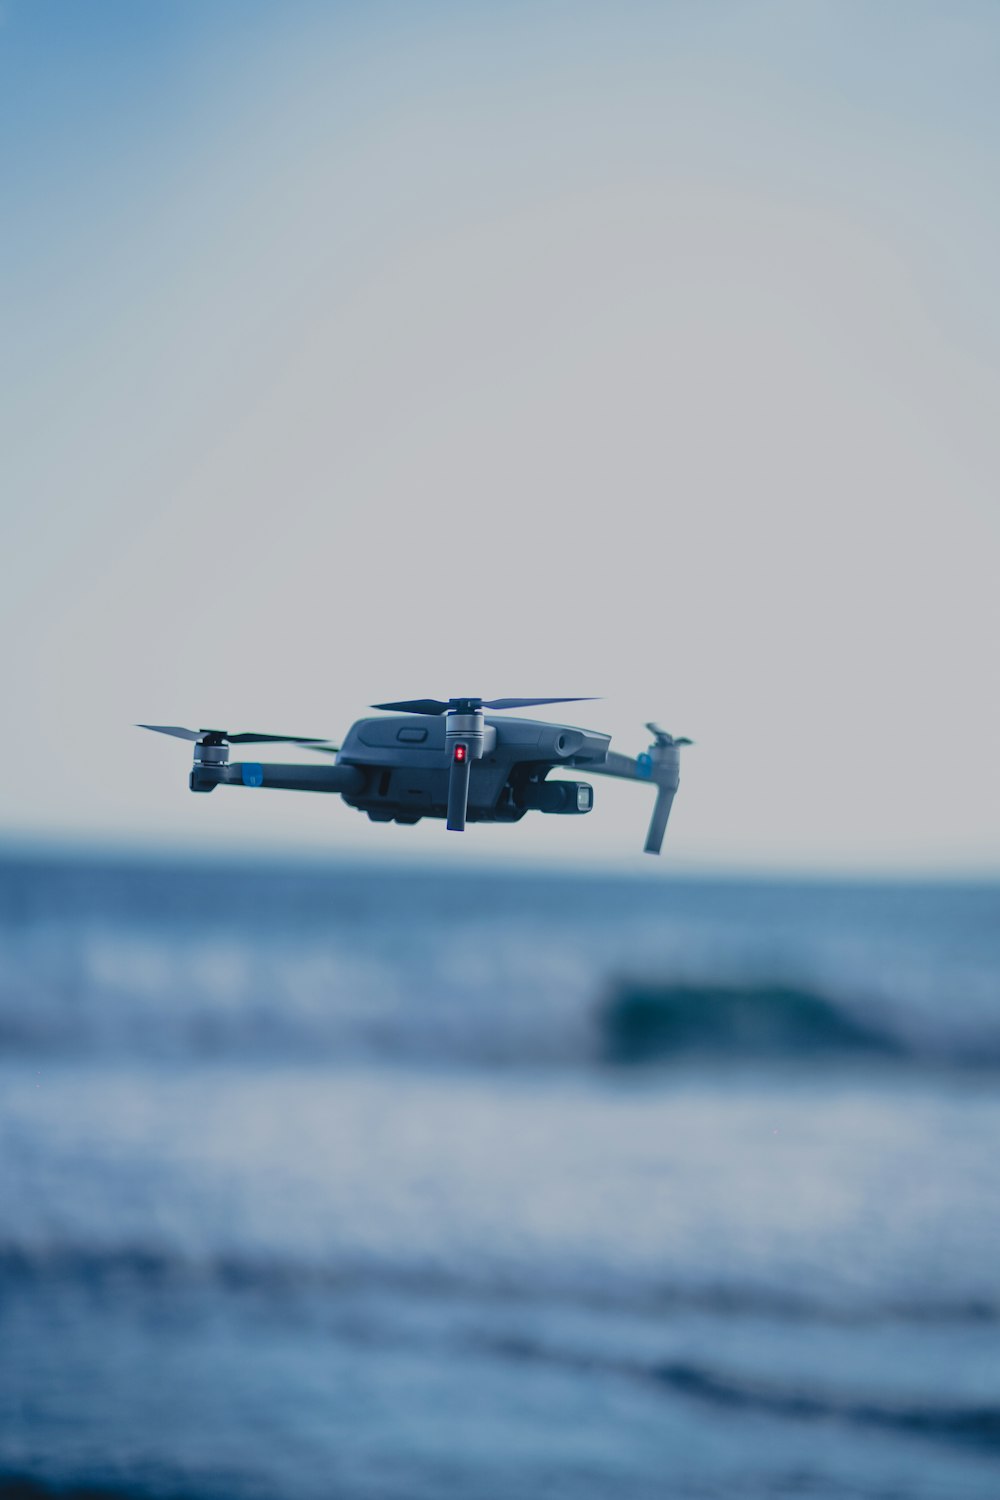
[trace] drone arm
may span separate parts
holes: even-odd
[[[649,780],[649,773],[644,774],[636,758],[628,756],[609,750],[604,761],[597,763],[586,762],[586,771],[622,779],[637,780]]]
[[[658,786],[656,799],[644,846],[644,852],[658,855],[661,851],[663,840],[676,790],[676,787],[662,785]]]
[[[446,827],[452,831],[464,831],[466,822],[471,766],[467,745],[460,759],[453,755],[450,765],[448,791],[447,818]]]
[[[209,791],[221,784],[289,790],[350,794],[362,790],[366,778],[360,768],[347,764],[311,766],[294,763],[231,762],[216,765],[196,766],[191,773],[191,791]]]
[[[621,779],[651,782],[658,790],[644,846],[644,852],[656,854],[660,852],[673,801],[679,784],[679,753],[675,746],[656,747],[641,760],[608,750],[605,762],[588,765],[588,771]]]

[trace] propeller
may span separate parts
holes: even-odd
[[[141,724],[136,726],[193,742],[241,744],[280,742],[314,745],[323,743],[322,737],[307,737],[251,732],[231,733],[225,730],[211,729],[195,730],[173,725],[157,725]]]
[[[479,712],[485,709],[501,710],[546,705],[556,703],[597,700],[590,698],[508,698],[489,700],[471,697],[450,699],[446,701],[432,699],[410,700],[372,705],[375,709],[431,715],[440,715],[450,712]]]
[[[655,723],[650,722],[644,726],[653,734],[656,745],[660,747],[677,747],[688,746],[694,743],[691,739],[684,737],[674,737]]]

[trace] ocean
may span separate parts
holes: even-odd
[[[1000,1496],[1000,886],[679,879],[645,876],[326,867],[9,853],[0,859],[0,1496],[154,1497],[158,1500],[440,1500],[598,1500],[957,1500]]]

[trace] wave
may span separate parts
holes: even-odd
[[[811,1390],[799,1384],[787,1385],[723,1371],[707,1365],[684,1361],[647,1364],[570,1349],[559,1349],[519,1336],[479,1341],[490,1350],[507,1358],[617,1376],[666,1389],[673,1395],[738,1414],[762,1415],[799,1423],[838,1423],[848,1427],[874,1429],[990,1451],[1000,1451],[1000,1405],[987,1403],[965,1404],[854,1395],[820,1387]]]
[[[884,1297],[877,1301],[805,1295],[763,1282],[635,1278],[615,1280],[605,1270],[595,1277],[578,1270],[551,1275],[536,1267],[531,1277],[444,1263],[336,1256],[324,1259],[259,1255],[237,1251],[197,1254],[151,1244],[106,1246],[60,1243],[48,1245],[11,1244],[0,1248],[0,1290],[44,1290],[63,1285],[97,1297],[202,1290],[212,1295],[249,1295],[280,1303],[304,1297],[351,1298],[368,1293],[398,1295],[431,1301],[469,1301],[524,1305],[569,1306],[592,1311],[658,1317],[688,1312],[724,1320],[745,1319],[777,1323],[859,1328],[885,1324],[919,1327],[1000,1326],[1000,1299],[971,1296]]]
[[[1000,1450],[1000,1406],[987,1404],[966,1406],[853,1398],[834,1393],[750,1382],[702,1366],[681,1362],[671,1362],[643,1372],[649,1379],[679,1395],[732,1411],[759,1414],[799,1421],[838,1422],[851,1427],[870,1428],[972,1446],[993,1451]]]
[[[1000,925],[994,891],[827,889],[747,883],[670,884],[593,879],[415,872],[174,868],[0,860],[0,1055],[300,1061],[388,1059],[394,1062],[570,1067],[672,1060],[784,1059],[803,1066],[832,1059],[880,1064],[1000,1066]]]
[[[162,1488],[158,1485],[151,1489],[131,1482],[118,1486],[109,1486],[103,1483],[91,1483],[87,1481],[47,1481],[22,1473],[0,1474],[0,1500],[146,1500],[155,1493],[157,1500],[164,1500]],[[171,1494],[170,1500],[190,1500],[191,1497]],[[209,1500],[205,1490],[200,1487],[198,1500]]]
[[[777,1058],[799,1060],[860,1059],[899,1060],[916,1055],[914,1046],[886,1026],[863,1020],[829,998],[811,990],[779,983],[751,983],[739,985],[708,983],[668,983],[658,986],[623,986],[606,1002],[601,1015],[606,1060],[625,1065],[680,1058],[745,1059]]]
[[[851,986],[843,994],[766,975],[739,982],[724,977],[619,983],[595,997],[593,977],[562,971],[543,956],[532,974],[483,975],[478,985],[430,961],[419,972],[385,957],[286,955],[286,965],[274,954],[261,971],[233,953],[199,951],[187,973],[167,974],[152,956],[136,958],[135,946],[115,955],[112,975],[75,975],[71,982],[0,987],[0,1057],[144,1059],[167,1064],[184,1061],[330,1064],[383,1061],[395,1064],[577,1068],[663,1064],[705,1066],[771,1062],[801,1068],[831,1064],[994,1071],[1000,1068],[1000,1028],[995,1017],[949,1035],[924,1025],[901,1004],[868,1004]]]

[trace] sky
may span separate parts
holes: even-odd
[[[340,736],[371,702],[414,696],[600,695],[565,717],[612,732],[615,749],[639,752],[649,718],[693,739],[668,835],[664,869],[998,875],[1000,428],[1000,9],[989,3],[499,3],[313,4],[298,0],[0,0],[0,612],[3,628],[0,837],[452,860],[457,851],[440,824],[379,827],[331,798],[187,792],[188,747],[132,728],[143,721]],[[468,830],[461,858],[641,864],[649,789],[597,780],[593,815]]]

